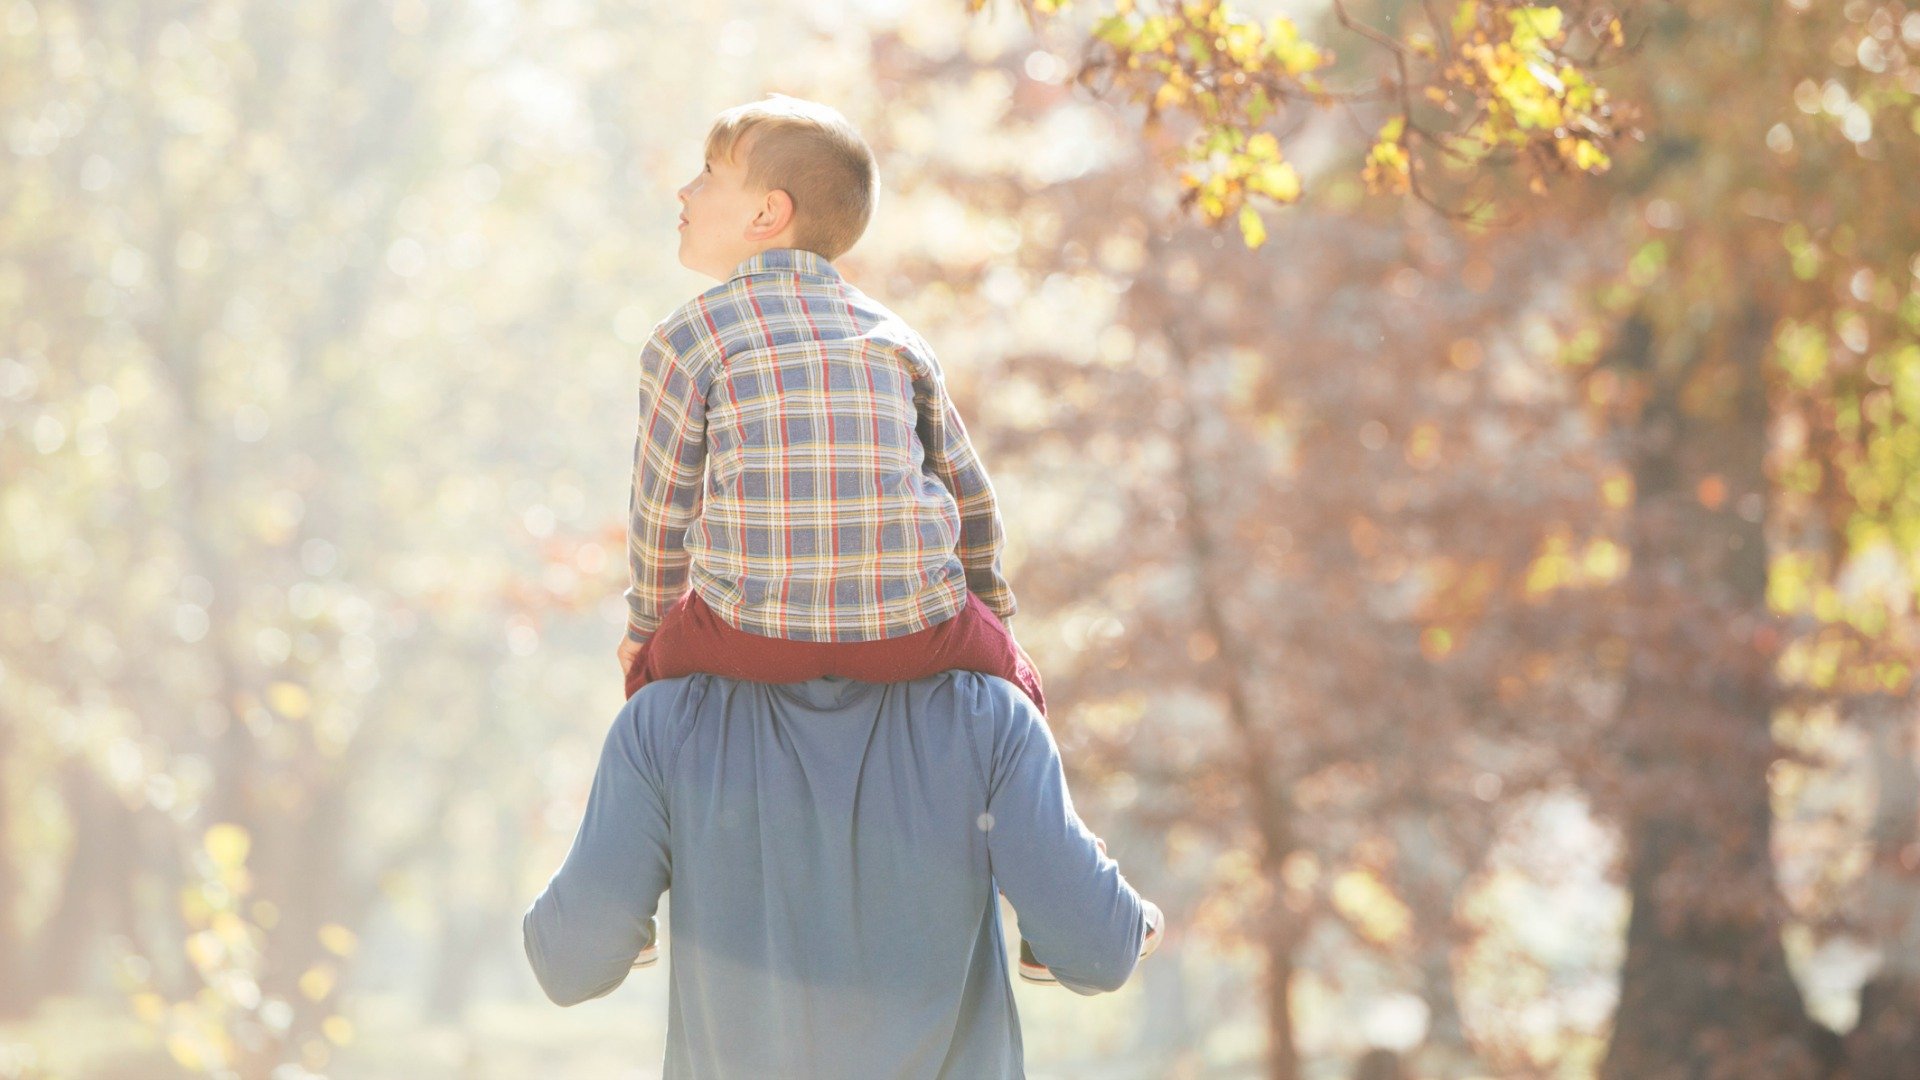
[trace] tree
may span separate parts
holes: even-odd
[[[1608,805],[1627,829],[1634,914],[1607,1076],[1816,1076],[1832,1070],[1839,1050],[1832,1035],[1808,1019],[1780,947],[1786,913],[1771,874],[1768,787],[1776,712],[1810,706],[1847,685],[1905,686],[1912,673],[1896,649],[1883,597],[1844,612],[1821,579],[1881,541],[1914,550],[1914,460],[1897,386],[1919,368],[1920,298],[1901,286],[1916,251],[1916,222],[1889,185],[1912,172],[1917,141],[1897,122],[1915,98],[1896,8],[1857,3],[1843,11],[1718,4],[1642,7],[1649,35],[1607,79],[1623,100],[1644,105],[1653,146],[1598,182],[1570,186],[1546,219],[1563,227],[1602,219],[1635,233],[1621,280],[1596,296],[1592,314],[1608,345],[1577,371],[1585,397],[1602,402],[1631,471],[1631,568],[1622,586],[1628,613],[1604,662],[1627,688],[1610,746],[1619,762]],[[1245,174],[1268,118],[1263,109],[1234,109],[1182,88],[1221,86],[1205,33],[1243,25],[1218,5],[1188,5],[1141,20],[1123,3],[1088,36],[1118,49],[1129,94],[1187,108],[1190,157],[1231,149],[1226,172]],[[1560,29],[1620,44],[1619,22],[1467,2],[1447,27],[1433,14],[1397,42],[1363,30],[1397,65],[1382,81],[1401,106],[1368,153],[1368,181],[1419,169],[1386,146],[1421,128],[1404,57],[1429,51],[1447,79],[1472,73],[1476,60],[1562,46]],[[1540,116],[1546,88],[1556,124],[1604,101],[1584,72],[1542,78],[1549,52],[1470,95],[1472,118]],[[1826,656],[1794,693],[1784,692],[1775,663],[1794,659],[1783,614]],[[1560,159],[1605,168],[1598,143],[1579,138]],[[1254,57],[1259,82],[1292,74],[1273,49]],[[1769,443],[1777,423],[1794,433],[1781,454]],[[1511,36],[1475,41],[1505,15]],[[1199,24],[1202,41],[1160,35]],[[1468,179],[1498,174],[1469,161]],[[1114,69],[1098,44],[1094,71]],[[1199,205],[1216,220],[1226,199]]]
[[[1431,1001],[1441,1029],[1455,1011],[1447,956],[1455,897],[1489,840],[1501,792],[1516,800],[1555,776],[1558,746],[1590,737],[1593,720],[1547,663],[1577,640],[1525,589],[1543,550],[1597,524],[1596,487],[1581,429],[1563,424],[1566,402],[1527,392],[1550,362],[1499,340],[1554,314],[1553,284],[1587,271],[1584,254],[1540,235],[1478,245],[1354,216],[1286,224],[1260,252],[1234,251],[1203,231],[1168,227],[1133,154],[1122,152],[1096,170],[1048,184],[962,162],[941,176],[991,233],[1026,238],[1003,261],[929,251],[915,278],[962,291],[955,333],[985,366],[955,390],[1026,533],[1014,570],[1027,611],[1019,631],[1047,672],[1064,750],[1079,779],[1137,788],[1142,841],[1166,845],[1153,864],[1178,866],[1190,836],[1218,855],[1205,877],[1211,911],[1192,914],[1248,942],[1261,960],[1260,999],[1272,1076],[1296,1076],[1301,1066],[1290,1002],[1299,972],[1334,981],[1374,960]],[[993,129],[1017,147],[1049,125],[1059,90],[1024,74],[1046,64],[1007,61],[1013,93]],[[971,78],[893,47],[883,65],[912,87]],[[1024,330],[1047,318],[1091,323],[1071,353],[1027,345]],[[1489,289],[1500,273],[1541,283],[1540,291]],[[1534,730],[1535,709],[1564,713],[1559,730]],[[1455,1021],[1455,1064],[1473,1058]]]

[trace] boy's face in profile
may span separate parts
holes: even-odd
[[[746,183],[746,160],[750,147],[735,144],[731,161],[719,158],[706,160],[700,173],[676,192],[681,205],[678,258],[682,265],[724,282],[741,262],[769,246],[756,232],[755,217],[767,208],[767,193],[751,190]]]

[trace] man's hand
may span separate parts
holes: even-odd
[[[638,660],[644,648],[644,642],[635,642],[623,635],[617,650],[617,655],[623,677],[631,672],[634,665]]]
[[[1164,931],[1164,913],[1154,902],[1143,900],[1143,913],[1147,926],[1139,956],[1143,959],[1151,954],[1159,947]],[[1102,856],[1107,856],[1107,845],[1103,838],[1095,836],[1096,848]]]
[[[1144,958],[1152,954],[1160,945],[1164,932],[1165,919],[1162,910],[1151,901],[1144,901],[1144,915],[1147,922],[1147,929],[1143,940],[1140,958]]]

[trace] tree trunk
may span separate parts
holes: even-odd
[[[1183,937],[1176,933],[1161,944],[1152,958],[1142,965],[1142,1020],[1133,1049],[1138,1060],[1156,1064],[1164,1075],[1184,1075],[1198,1071],[1201,1061],[1192,1051],[1196,1038],[1192,1021],[1188,989],[1181,961]],[[1169,913],[1169,924],[1179,926],[1177,917]]]
[[[1418,991],[1429,1012],[1428,1030],[1417,1060],[1425,1075],[1441,1080],[1488,1075],[1490,1069],[1473,1047],[1461,1012],[1452,959],[1460,935],[1452,909],[1472,869],[1482,863],[1493,832],[1477,833],[1463,851],[1436,826],[1436,814],[1402,817],[1395,821],[1397,891],[1406,899],[1413,916],[1414,963],[1418,973]]]
[[[1655,368],[1656,341],[1650,324],[1637,315],[1623,327],[1621,365],[1645,378],[1650,395],[1630,443],[1636,495],[1628,588],[1635,646],[1621,718],[1624,758],[1621,791],[1632,907],[1618,1010],[1600,1080],[1810,1080],[1827,1075],[1837,1047],[1831,1034],[1809,1020],[1779,937],[1787,913],[1775,882],[1770,846],[1772,819],[1767,772],[1777,753],[1769,730],[1777,694],[1772,662],[1777,640],[1766,605],[1767,404],[1762,366],[1771,338],[1772,316],[1757,300],[1743,297],[1720,335],[1677,344],[1685,366],[1672,378]]]
[[[1217,647],[1212,663],[1225,704],[1226,719],[1240,749],[1245,794],[1256,839],[1256,857],[1261,876],[1268,884],[1264,909],[1257,917],[1257,933],[1265,958],[1264,989],[1270,1080],[1299,1080],[1301,1070],[1291,1011],[1291,982],[1295,967],[1295,954],[1304,932],[1284,902],[1283,864],[1296,845],[1292,803],[1283,782],[1269,730],[1256,712],[1248,690],[1251,663],[1227,620],[1222,590],[1214,580],[1218,557],[1212,531],[1220,506],[1203,479],[1213,473],[1202,468],[1194,427],[1199,406],[1186,399],[1175,435],[1179,484],[1185,506],[1184,527],[1189,562],[1194,578],[1198,622]],[[1182,385],[1192,387],[1190,350],[1173,332],[1168,339]]]
[[[1374,1049],[1364,1054],[1356,1063],[1353,1080],[1406,1080],[1407,1074],[1399,1055],[1390,1050]]]
[[[1920,772],[1916,771],[1915,695],[1871,698],[1862,708],[1861,722],[1872,738],[1871,761],[1876,773],[1878,795],[1872,832],[1873,858],[1861,895],[1861,922],[1881,950],[1883,966],[1861,992],[1859,1022],[1846,1039],[1851,1080],[1902,1080],[1913,1075],[1920,1058]]]
[[[74,846],[51,917],[38,934],[31,969],[22,983],[29,997],[44,997],[81,990],[110,906],[123,914],[131,906],[130,878],[136,855],[131,843],[135,822],[86,762],[71,761],[62,769],[63,788],[74,827]]]

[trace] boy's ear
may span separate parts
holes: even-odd
[[[766,194],[760,208],[749,224],[747,235],[749,239],[757,241],[769,239],[785,231],[794,219],[794,205],[791,196],[784,189],[772,188]]]

